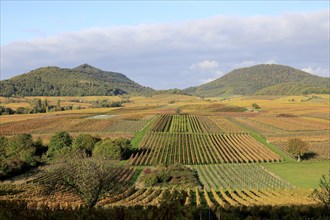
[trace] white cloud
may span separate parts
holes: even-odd
[[[301,70],[312,74],[322,76],[329,77],[329,69],[319,67],[315,68],[309,67],[305,67],[307,68],[302,68]]]
[[[216,69],[218,69],[219,65],[217,61],[213,60],[205,60],[194,64],[190,66],[190,69],[192,69],[204,71],[212,71]]]
[[[202,85],[203,84],[208,83],[217,79],[218,78],[209,78],[205,79],[201,79],[200,81]]]
[[[264,64],[279,64],[274,60],[268,60],[263,63]]]
[[[218,62],[214,60],[204,60],[191,65],[190,67],[190,71],[185,71],[187,75],[187,73],[191,75],[198,75],[200,78],[199,82],[203,84],[206,83],[210,82],[220,77],[225,74],[219,69],[219,65],[220,66]]]
[[[255,65],[264,64],[277,64],[277,62],[275,60],[271,59],[270,60],[262,61],[261,62],[249,60],[247,61],[242,61],[241,63],[235,64],[231,67],[233,67],[233,69],[246,67],[250,67]]]
[[[234,68],[254,65],[260,63],[281,63],[298,68],[313,66],[321,67],[319,71],[314,69],[316,74],[323,73],[329,62],[329,10],[308,13],[294,13],[277,16],[263,16],[241,17],[219,16],[173,24],[144,24],[133,26],[119,26],[108,28],[94,28],[82,31],[65,33],[50,37],[43,37],[28,41],[17,41],[1,46],[1,78],[8,78],[14,75],[20,74],[42,66],[74,67],[82,63],[88,63],[102,69],[122,72],[141,84],[158,88],[170,88],[171,82],[176,81],[175,86],[181,88],[199,84],[201,79],[209,79],[222,75],[218,72],[229,72]],[[200,71],[205,73],[202,78],[200,74],[192,74],[188,77],[181,73],[188,68],[192,71]]]

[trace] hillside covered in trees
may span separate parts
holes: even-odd
[[[190,94],[200,96],[209,96],[230,95],[234,94],[239,95],[292,95],[318,93],[329,93],[329,78],[316,76],[300,70],[287,66],[272,64],[262,64],[251,67],[236,69],[225,75],[213,81],[199,86],[187,88],[184,91]]]
[[[154,90],[150,88],[142,86],[133,81],[123,74],[120,73],[104,71],[91,66],[87,64],[84,64],[72,69],[55,67],[42,67],[25,74],[20,75],[7,80],[4,80],[0,82],[1,89],[0,96],[14,96],[12,95],[21,96],[80,96],[103,95],[121,95],[126,93],[140,95],[144,95],[152,93]]]

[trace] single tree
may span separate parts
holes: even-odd
[[[37,98],[33,99],[30,103],[30,112],[33,113],[38,113],[43,112],[42,105],[42,103],[41,99]]]
[[[47,99],[44,99],[42,102],[42,108],[44,112],[48,112],[49,111],[49,107]]]
[[[314,190],[311,195],[312,198],[317,201],[324,205],[326,208],[330,208],[330,172],[329,170],[329,174],[327,178],[326,175],[322,175],[321,180],[320,178],[319,188]]]
[[[260,109],[261,108],[257,103],[253,103],[252,106],[254,109]]]
[[[301,138],[291,138],[293,139],[289,139],[287,145],[287,151],[293,155],[293,156],[297,157],[297,161],[300,162],[303,155],[308,152],[309,148],[308,149],[308,144],[300,139]]]
[[[35,161],[34,161],[33,157],[35,154],[35,149],[33,140],[31,134],[19,134],[14,136],[9,140],[8,147],[6,150],[6,154],[8,158],[15,159],[19,159],[19,160],[27,162],[29,164],[34,165]]]
[[[120,160],[125,159],[129,156],[131,149],[131,143],[129,139],[121,138],[119,138],[114,140],[110,139],[105,139],[102,141],[96,144],[93,150],[93,156],[99,157],[105,159]]]
[[[61,110],[61,102],[59,98],[57,101],[56,108],[58,111]]]
[[[93,208],[100,198],[107,193],[115,194],[121,191],[124,185],[118,180],[122,178],[121,174],[124,168],[116,166],[115,162],[108,160],[101,160],[93,158],[82,159],[80,158],[72,158],[69,160],[63,161],[45,174],[46,178],[41,183],[47,188],[49,193],[53,193],[59,185],[71,189],[81,197],[89,208]]]
[[[176,108],[176,114],[181,114],[182,110],[180,108]]]
[[[28,113],[28,109],[27,109],[23,107],[19,107],[16,109],[16,113],[19,114],[24,114]]]
[[[52,157],[53,157],[67,150],[69,150],[71,149],[72,139],[68,132],[62,131],[58,132],[57,132],[51,137],[49,145],[49,148],[47,152],[47,156]]]
[[[74,140],[73,145],[73,149],[81,152],[88,156],[91,156],[95,145],[98,142],[102,140],[98,137],[95,137],[89,134],[81,134]]]

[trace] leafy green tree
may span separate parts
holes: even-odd
[[[3,136],[0,136],[0,179],[3,179],[13,175],[22,173],[22,171],[28,170],[32,166],[36,166],[40,158],[37,154],[37,149],[38,141],[34,142],[32,138],[31,134],[18,134],[9,139]]]
[[[46,153],[47,149],[43,143],[42,139],[39,136],[36,141],[34,143],[34,147],[36,148],[35,155],[36,155],[40,157],[42,156],[42,154]]]
[[[122,103],[120,102],[112,102],[110,106],[111,107],[122,107]]]
[[[61,102],[59,98],[57,101],[56,107],[57,109],[61,109]]]
[[[43,112],[48,112],[49,111],[49,107],[47,99],[44,99],[42,102],[42,109],[45,111]]]
[[[15,111],[10,108],[7,108],[3,106],[0,106],[0,115],[8,115],[16,113],[15,112]]]
[[[96,143],[102,140],[98,137],[95,137],[89,134],[80,134],[75,139],[73,143],[73,149],[77,151],[83,152],[85,155],[90,156],[92,155],[92,152]]]
[[[182,110],[180,108],[176,108],[175,112],[176,110],[176,114],[181,114]]]
[[[51,137],[49,145],[49,148],[47,152],[47,156],[52,157],[54,157],[58,155],[59,154],[64,153],[71,149],[72,142],[72,138],[69,134],[68,132],[64,131],[59,131],[61,132],[57,132]]]
[[[307,143],[303,141],[299,138],[293,138],[288,140],[287,147],[288,152],[297,157],[297,161],[300,162],[303,155],[309,151],[309,148]]]
[[[257,103],[253,103],[252,106],[254,109],[260,109],[261,108]]]
[[[27,109],[23,107],[19,107],[16,109],[16,113],[19,114],[24,114],[28,113],[28,109]]]
[[[14,159],[18,159],[25,162],[30,165],[35,165],[36,162],[34,157],[35,155],[36,148],[35,148],[33,140],[31,134],[20,134],[13,136],[8,143],[8,147],[6,151],[7,158]]]
[[[126,159],[129,155],[132,147],[131,143],[129,139],[121,138],[120,138],[112,140],[113,139],[105,139],[101,142],[97,143],[93,151],[93,155],[104,158],[105,159],[112,159],[117,160]]]
[[[42,103],[41,99],[37,98],[36,98],[32,100],[31,99],[30,106],[30,112],[33,113],[37,113],[42,112]]]
[[[327,178],[326,175],[322,175],[321,179],[320,180],[319,187],[318,189],[314,189],[313,193],[311,195],[312,198],[322,204],[328,209],[330,208],[330,172],[329,170],[329,174]]]

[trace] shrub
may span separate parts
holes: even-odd
[[[147,187],[153,186],[158,183],[158,178],[156,173],[151,173],[147,175],[146,175],[143,180],[144,185]]]
[[[110,107],[122,107],[122,103],[118,102],[115,102],[111,103]]]

